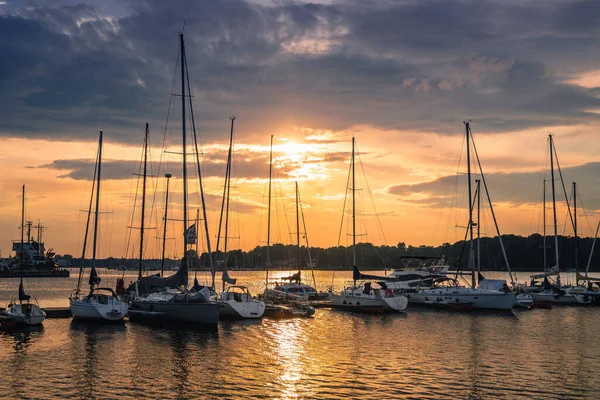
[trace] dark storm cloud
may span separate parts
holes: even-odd
[[[392,128],[456,133],[456,127],[465,116],[475,118],[481,131],[503,131],[538,126],[574,124],[598,119],[590,110],[598,109],[597,91],[564,83],[566,76],[595,68],[599,61],[600,3],[589,1],[521,2],[440,1],[309,4],[294,2],[264,5],[237,0],[201,1],[104,3],[50,2],[28,7],[0,6],[0,53],[5,61],[0,64],[0,136],[47,137],[65,139],[93,140],[89,132],[101,127],[117,134],[121,142],[137,143],[138,137],[134,133],[148,120],[152,126],[163,126],[167,112],[178,42],[177,33],[186,19],[186,39],[198,129],[207,142],[224,141],[227,131],[226,115],[237,114],[243,135],[274,130],[286,123],[313,128],[339,130],[358,124]],[[174,101],[171,121],[177,121],[178,101]]]
[[[542,197],[543,177],[540,172],[525,172],[521,173],[491,173],[485,175],[492,202],[507,202],[515,204],[530,204],[540,202]],[[415,184],[409,184],[393,185],[387,188],[388,193],[399,196],[404,200],[419,203],[433,207],[443,207],[449,204],[446,197],[455,191],[452,189],[457,184],[466,187],[466,175],[458,176],[453,175],[442,177],[432,181]],[[584,206],[590,209],[600,209],[600,197],[595,189],[600,186],[599,162],[593,162],[573,167],[563,168],[562,172],[567,192],[570,193],[570,186],[572,181],[577,181],[579,193],[585,201]],[[564,200],[563,188],[557,180],[556,194],[559,198]],[[412,195],[418,195],[419,197],[408,198]],[[544,179],[550,180],[549,176]],[[548,200],[550,195],[548,191]]]

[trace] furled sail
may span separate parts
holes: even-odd
[[[398,280],[394,277],[390,277],[374,275],[370,275],[361,273],[358,268],[355,265],[353,268],[353,280],[366,280],[387,281],[395,281]]]
[[[222,281],[232,285],[236,284],[237,280],[238,279],[232,278],[229,275],[225,264],[223,264],[222,277]]]
[[[280,278],[283,280],[287,280],[285,281],[300,283],[301,277],[301,271],[298,271],[298,272],[287,277]]]
[[[175,275],[163,278],[159,274],[143,277],[138,282],[138,293],[142,295],[167,288],[178,288],[187,284],[188,280],[188,269],[186,257],[183,257],[179,268]]]
[[[94,267],[93,266],[90,272],[89,285],[93,286],[95,285],[99,285],[101,281],[101,278],[98,276],[96,271]]]
[[[30,297],[30,295],[28,295],[24,292],[23,283],[21,282],[19,286],[19,301],[29,301]]]

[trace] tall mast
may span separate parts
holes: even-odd
[[[226,203],[225,218],[225,227],[224,248],[224,252],[225,264],[227,261],[226,259],[228,239],[229,219],[230,190],[231,186],[231,174],[232,152],[233,137],[234,127],[234,123],[235,117],[231,117],[230,141],[230,145],[228,159],[228,163],[226,181],[226,186],[225,190],[227,195],[225,199]]]
[[[42,226],[40,221],[38,218],[38,223],[35,227],[37,230],[37,242],[40,243],[41,243],[42,230]],[[41,248],[41,246],[38,246],[38,255]]]
[[[233,141],[234,123],[235,117],[230,117],[231,124],[230,133],[230,138],[228,154],[225,175],[225,179],[223,187],[223,192],[219,223],[217,238],[216,251],[218,252],[220,244],[222,224],[223,224],[223,216],[226,206],[228,212],[229,204],[229,195],[228,193],[231,168],[232,153]],[[227,246],[226,241],[227,233],[226,231],[224,241],[224,251],[223,258],[224,264],[226,261],[226,248]],[[225,221],[225,225],[228,226],[228,221]],[[224,281],[223,283],[223,291],[224,289]],[[225,217],[228,218],[228,213]]]
[[[473,206],[470,199],[472,199],[471,165],[470,162],[470,121],[465,121],[466,144],[467,164],[468,191],[469,205],[469,249],[469,264],[471,264],[472,276],[472,287],[475,288],[476,284],[475,268],[475,264],[473,262],[474,253],[473,242]]]
[[[143,256],[144,236],[145,210],[146,191],[147,177],[147,160],[148,146],[149,126],[147,122],[146,124],[143,149],[144,153],[143,168],[143,182],[142,191],[141,214],[140,239],[139,252],[139,264],[138,279],[142,279],[142,266]]]
[[[21,229],[21,233],[20,256],[20,283],[22,286],[23,280],[23,275],[24,241],[24,233],[25,219],[24,215],[25,211],[25,184],[23,184],[22,187],[22,208]]]
[[[27,242],[30,243],[31,241],[31,233],[32,221],[26,221],[27,227]]]
[[[478,178],[476,181],[477,204],[477,270],[479,274],[481,271],[481,261],[480,240],[481,240],[480,235],[480,200],[481,196],[480,191],[480,181]]]
[[[197,207],[196,214],[195,223],[196,225],[196,229],[199,229],[198,226],[200,218],[199,215],[200,210]],[[199,258],[198,254],[199,248],[199,242],[198,237],[195,244],[195,248],[196,254]]]
[[[547,265],[547,253],[546,248],[547,250],[546,231],[547,227],[546,226],[546,179],[544,179],[543,182],[543,259],[544,265],[543,263],[544,272],[546,271]]]
[[[188,273],[190,268],[190,260],[187,255],[188,243],[187,231],[188,227],[187,204],[187,192],[188,194],[187,181],[186,144],[186,118],[185,95],[185,68],[186,60],[183,31],[180,33],[181,61],[181,95],[182,117],[182,138],[183,172],[183,203],[184,247],[184,256],[186,261]],[[187,292],[187,281],[185,285]]]
[[[557,269],[557,282],[560,288],[560,278],[559,255],[558,241],[557,224],[556,204],[555,191],[554,165],[553,146],[553,138],[550,133],[549,138],[550,161],[551,175],[552,201],[553,209],[553,221],[555,249],[555,261]]]
[[[599,221],[595,232],[594,239],[592,243],[592,246],[590,250],[590,253],[586,267],[586,278],[591,264],[591,262],[594,251],[595,246],[599,231],[600,231],[600,221]]]
[[[357,267],[356,256],[356,223],[355,200],[355,144],[355,139],[356,138],[352,137],[352,149],[351,162],[352,184],[352,246],[353,266],[353,294],[356,289],[356,277],[354,271]]]
[[[225,270],[227,267],[228,236],[229,220],[230,189],[231,185],[231,157],[233,133],[233,122],[235,118],[232,118],[231,123],[231,131],[230,135],[231,137],[230,148],[230,152],[228,160],[227,174],[226,179],[226,199],[225,222],[224,250],[224,260],[223,269]],[[222,291],[226,290],[225,289],[225,282],[223,279],[222,286]]]
[[[273,135],[271,135],[270,144],[269,172],[268,197],[268,210],[267,217],[268,215],[267,238],[266,263],[266,289],[268,289],[269,263],[270,265],[270,241],[271,219],[271,195],[272,173],[272,161]]]
[[[161,277],[163,276],[164,272],[165,253],[166,247],[167,221],[168,213],[169,184],[169,181],[172,176],[169,172],[164,176],[167,180],[166,188],[165,207],[164,217],[163,234],[162,252],[161,265]]]
[[[100,150],[100,145],[97,152],[97,157],[96,162],[94,167],[94,171],[92,187],[90,199],[87,216],[86,226],[83,244],[81,260],[82,264],[80,267],[77,286],[76,293],[76,297],[80,296],[79,295],[82,277],[83,269],[83,264],[87,247],[87,242],[88,238],[89,228],[93,202],[96,177],[98,165],[98,158]]]
[[[196,258],[198,262],[195,267],[194,270],[194,282],[196,282],[197,278],[197,272],[199,264],[200,258],[198,251],[199,251],[199,237],[198,233],[199,227],[198,228],[199,222],[199,210],[197,207],[196,214],[195,223],[196,233],[195,248]]]
[[[99,139],[98,162],[96,181],[96,191],[95,206],[94,225],[93,240],[92,263],[92,268],[94,268],[96,264],[97,235],[98,228],[99,212],[99,207],[100,197],[99,199],[100,192],[101,172],[102,152],[102,148],[103,132],[104,131],[100,130]]]
[[[298,199],[302,220],[302,224],[304,232],[305,237],[305,241],[307,249],[308,256],[308,260],[311,270],[311,271],[313,282],[315,289],[317,288],[312,259],[311,256],[307,230],[305,218],[304,216],[302,204],[300,196],[299,189],[297,189],[298,191]]]
[[[297,247],[297,257],[296,255],[298,267],[300,270],[300,224],[299,203],[299,194],[298,183],[296,180],[295,184],[296,200],[296,225]]]
[[[577,199],[576,182],[572,182],[573,188],[574,210],[573,212],[574,218],[573,226],[574,228],[575,254],[575,262],[576,280],[577,285],[578,283],[578,277],[579,273],[578,264],[578,248],[577,244],[578,240],[577,223]]]
[[[188,85],[188,91],[190,111],[192,126],[194,143],[198,174],[199,185],[202,207],[207,249],[211,273],[211,287],[214,292],[215,288],[215,276],[216,270],[213,262],[212,251],[208,223],[203,184],[200,162],[200,158],[199,149],[195,126],[195,122],[192,104],[191,90],[189,78],[189,71],[186,69],[186,77]]]
[[[355,139],[353,136],[352,141],[352,154],[351,158],[352,178],[352,238],[353,242],[352,243],[353,265],[355,268],[357,263],[356,260],[356,224],[355,201],[355,143]]]

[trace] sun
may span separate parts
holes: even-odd
[[[318,159],[324,151],[316,144],[310,143],[300,143],[286,138],[282,138],[280,143],[273,145],[275,164],[280,167],[289,166],[294,167],[288,174],[289,177],[296,180],[314,180],[327,178],[327,171],[325,167],[319,163],[311,162],[310,160]]]

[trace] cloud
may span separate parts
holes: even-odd
[[[98,127],[117,133],[121,143],[137,143],[136,134],[147,120],[154,126],[164,125],[174,73],[181,20],[187,20],[186,39],[198,130],[206,142],[224,141],[227,115],[237,114],[245,135],[297,126],[334,131],[358,125],[448,133],[467,115],[480,121],[482,132],[516,130],[532,127],[598,122],[598,115],[589,111],[600,107],[596,88],[584,88],[569,82],[568,78],[596,67],[600,61],[597,17],[600,5],[590,1],[558,1],[543,4],[533,3],[460,1],[382,2],[374,6],[352,1],[317,4],[286,2],[277,5],[235,0],[169,3],[158,1],[118,3],[37,2],[26,7],[15,5],[4,6],[0,18],[0,51],[9,62],[0,64],[0,135],[91,141]],[[179,111],[177,101],[172,104],[173,115]]]
[[[542,182],[543,178],[549,180],[549,176],[545,177],[539,172],[516,172],[512,173],[490,173],[485,175],[488,188],[493,203],[530,204],[541,202]],[[466,176],[462,175],[444,176],[434,180],[415,184],[402,184],[392,185],[387,188],[387,193],[394,195],[406,202],[411,202],[434,208],[443,207],[449,204],[447,200],[453,192],[452,187],[459,185],[466,187]],[[585,194],[585,206],[589,210],[595,210],[600,209],[600,196],[596,190],[600,183],[600,177],[597,173],[600,167],[600,162],[593,162],[562,169],[567,193],[570,193],[570,185],[573,180],[578,181],[578,192]],[[558,180],[556,190],[558,201],[564,201],[563,189]],[[537,187],[539,193],[535,192]]]
[[[301,178],[305,180],[312,180],[327,178],[327,165],[331,163],[347,162],[350,156],[350,152],[326,151],[307,151],[298,157],[276,149],[273,153],[273,174],[276,179],[292,180]],[[269,155],[259,149],[244,148],[241,144],[242,148],[235,150],[233,157],[232,175],[233,179],[258,180],[263,180],[268,177]],[[36,168],[55,170],[63,172],[57,178],[68,178],[76,180],[92,180],[95,160],[91,159],[57,159],[49,163],[36,166],[25,166],[29,169]],[[139,161],[131,160],[105,159],[102,163],[102,178],[110,180],[127,180],[142,173],[142,166]],[[223,149],[212,148],[204,153],[201,159],[201,165],[203,178],[224,178],[227,158],[227,151]],[[182,167],[180,163],[169,161],[160,163],[148,161],[148,176],[161,176],[168,172],[175,177],[181,174]],[[193,177],[197,176],[195,163],[191,160],[188,164],[188,176]]]

